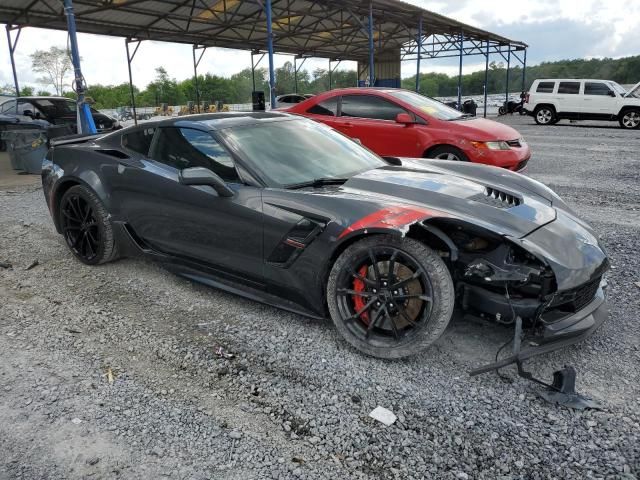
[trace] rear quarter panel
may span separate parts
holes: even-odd
[[[58,204],[64,192],[73,185],[80,184],[85,186],[95,192],[110,213],[114,213],[112,201],[111,186],[106,180],[108,173],[116,173],[118,168],[118,160],[114,158],[96,151],[98,147],[96,144],[80,144],[76,145],[63,145],[51,148],[43,165],[42,178],[44,195],[56,228],[59,229],[58,220]]]

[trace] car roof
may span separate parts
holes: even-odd
[[[21,96],[17,98],[19,99],[28,100],[38,100],[42,99],[53,100],[62,100],[75,101],[74,99],[66,97],[56,96]]]
[[[165,127],[169,126],[182,127],[189,127],[210,130],[217,130],[234,127],[255,125],[269,122],[300,119],[300,117],[284,113],[272,112],[222,112],[218,113],[198,114],[169,118],[156,121],[146,122],[139,124],[138,127]]]
[[[547,82],[568,81],[579,81],[600,82],[612,82],[612,80],[599,79],[585,78],[551,78],[547,79],[537,79],[534,81],[541,82]]]
[[[325,93],[330,93],[334,94],[339,93],[362,93],[364,92],[369,93],[374,92],[391,93],[405,90],[407,89],[397,88],[373,87],[349,87],[343,88],[333,89]]]

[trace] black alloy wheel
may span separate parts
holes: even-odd
[[[93,192],[80,184],[69,189],[63,196],[59,204],[60,226],[67,245],[74,255],[84,263],[91,265],[107,262],[115,257],[115,248],[111,223],[103,205]]]
[[[398,358],[413,354],[425,348],[438,338],[449,322],[453,306],[453,288],[448,270],[438,255],[420,242],[410,239],[401,239],[389,236],[382,236],[362,240],[345,250],[332,269],[329,282],[328,299],[332,317],[337,328],[347,341],[363,352],[382,358]]]

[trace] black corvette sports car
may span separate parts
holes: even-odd
[[[609,262],[593,231],[550,189],[527,177],[498,168],[460,162],[380,158],[343,135],[313,121],[280,113],[226,113],[189,116],[147,123],[105,135],[54,141],[45,161],[42,177],[46,198],[54,223],[75,256],[85,264],[99,264],[123,256],[144,255],[156,259],[178,275],[315,318],[330,316],[344,339],[364,353],[385,358],[404,357],[430,345],[444,332],[456,307],[467,314],[523,329],[522,348],[500,365],[577,342],[591,334],[606,318],[603,275]]]

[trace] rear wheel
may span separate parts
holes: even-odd
[[[624,111],[620,117],[619,122],[622,128],[629,129],[636,129],[640,128],[640,109],[630,109]]]
[[[388,235],[370,237],[355,243],[346,249],[333,265],[327,287],[327,300],[332,319],[337,329],[346,341],[362,352],[380,358],[399,358],[411,355],[425,349],[441,336],[451,319],[454,303],[454,289],[449,271],[443,261],[435,252],[416,240]]]
[[[551,107],[547,106],[542,106],[536,108],[534,112],[534,118],[536,123],[540,125],[549,125],[553,124],[557,122],[555,110]]]
[[[93,265],[107,262],[114,259],[116,255],[116,249],[111,221],[105,207],[93,191],[81,185],[77,185],[70,188],[62,197],[59,207],[59,223],[67,245],[73,254],[81,261],[86,264]]]
[[[435,148],[428,153],[427,157],[430,158],[442,160],[459,161],[469,161],[467,156],[459,149],[455,147],[447,145],[443,145]]]

